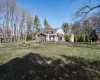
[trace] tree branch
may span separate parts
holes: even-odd
[[[77,18],[84,14],[85,15],[84,17],[85,19],[86,15],[92,11],[97,8],[100,8],[100,5],[94,6],[95,7],[91,7],[87,5],[83,7],[76,12],[75,17],[76,18]],[[83,11],[87,9],[88,9],[90,10],[87,11]]]

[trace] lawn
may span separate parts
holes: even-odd
[[[35,53],[40,54],[44,56],[48,56],[52,57],[61,58],[60,54],[61,55],[74,56],[76,56],[85,58],[94,59],[100,59],[100,45],[98,44],[82,44],[76,43],[72,44],[68,43],[66,45],[50,44],[42,44],[30,43],[30,46],[28,47],[23,47],[18,44],[14,44],[13,42],[13,44],[9,43],[3,43],[1,44],[0,45],[0,63],[3,63],[7,62],[12,59],[16,57],[22,57],[26,55],[27,54],[31,53]]]
[[[2,43],[4,44],[0,44],[0,63],[3,65],[0,65],[0,80],[100,80],[100,46],[99,44],[95,44],[77,43],[72,43],[74,44],[69,43],[63,44],[64,45],[58,44],[45,44],[27,43],[31,46],[25,47],[27,46],[23,47],[22,45],[13,43],[14,44],[8,43]]]

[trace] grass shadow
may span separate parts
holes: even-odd
[[[74,57],[68,57],[64,55],[60,55],[64,58],[66,58],[67,61],[70,60],[70,63],[66,64],[63,60],[59,59],[54,59],[47,57],[42,56],[38,54],[33,53],[29,53],[29,54],[25,56],[22,58],[18,58],[18,57],[0,66],[0,80],[96,80],[96,78],[99,78],[100,80],[100,74],[94,71],[89,70],[84,68],[85,66],[87,69],[88,65],[86,64],[81,63],[82,60],[83,62],[83,59]],[[98,65],[99,66],[100,65],[98,61],[97,62],[96,64],[98,66],[94,66],[99,69]],[[94,63],[96,62],[94,62],[93,65],[95,65]],[[80,62],[77,62],[78,61]]]

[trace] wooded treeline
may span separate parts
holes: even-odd
[[[100,40],[100,12],[95,12],[97,13],[92,13],[92,14],[88,16],[84,19],[76,21],[72,24],[71,23],[71,27],[72,33],[74,33],[76,35],[81,35],[79,36],[84,35],[82,34],[88,35],[89,41],[96,41]]]
[[[79,35],[80,33],[80,35],[85,34],[89,36],[88,39],[89,37],[89,41],[99,41],[100,43],[100,2],[99,4],[100,1],[96,0],[87,0],[87,4],[86,2],[83,6],[80,6],[80,7],[76,12],[74,16],[75,22],[71,25],[72,31],[75,35]],[[72,0],[73,2],[73,3],[78,1],[80,0]],[[83,2],[85,1],[83,0],[82,0]],[[97,2],[99,3],[96,3]]]
[[[35,38],[36,34],[38,34],[41,30],[41,24],[38,16],[36,15],[34,16],[27,11],[27,10],[23,8],[18,5],[17,0],[0,0],[0,38],[1,38],[6,42],[19,42],[23,41],[32,40]],[[81,8],[75,13],[75,17],[79,17],[83,20],[78,20],[71,24],[67,23],[63,23],[62,28],[63,29],[65,33],[74,33],[76,35],[80,34],[84,34],[88,35],[90,39],[94,37],[94,35],[97,41],[98,38],[97,32],[99,32],[100,30],[100,12],[98,11],[95,13],[91,14],[87,17],[84,19],[80,17],[84,16],[83,17],[87,15],[88,13],[97,8],[100,8],[100,6],[98,5],[94,6],[94,7],[90,5],[86,5]],[[44,29],[52,29],[52,28],[48,22],[46,18],[44,20]],[[88,0],[90,1],[92,0]]]
[[[98,12],[93,13],[95,12],[91,13],[91,15],[89,15],[85,18],[84,19],[80,17],[82,19],[74,20],[76,21],[70,24],[68,23],[64,23],[62,26],[62,30],[63,28],[64,32],[69,34],[69,32],[74,34],[75,36],[74,35],[75,39],[74,41],[79,42],[85,41],[83,40],[81,40],[83,38],[84,39],[85,36],[86,38],[86,42],[93,41],[94,41],[94,42],[99,40],[100,42],[100,11],[96,11]],[[70,35],[65,35],[67,39],[68,38],[70,38],[68,36]],[[87,38],[88,36],[88,40]],[[80,36],[80,39],[79,38]]]
[[[17,0],[0,0],[0,35],[1,35],[0,37],[6,42],[18,42],[25,41],[29,39],[29,40],[33,40],[34,39],[36,34],[41,31],[41,26],[39,18],[37,15],[35,17],[28,12],[28,11],[23,8],[22,8],[18,5]],[[45,28],[50,29],[48,28],[52,28],[51,27],[46,19],[45,18],[44,23]]]
[[[4,41],[10,40],[10,42],[15,42],[18,41],[16,42],[25,41],[27,40],[27,36],[31,34],[30,33],[34,32],[34,29],[37,27],[34,27],[34,22],[33,24],[34,18],[29,14],[31,13],[27,13],[29,12],[23,8],[19,7],[16,0],[3,0],[1,1],[0,2],[0,11],[1,19],[0,17],[1,23],[1,27],[0,27],[3,32],[2,38],[4,38]],[[32,35],[31,35],[32,37],[34,36]]]

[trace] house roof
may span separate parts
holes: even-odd
[[[54,32],[58,32],[56,31],[60,29],[61,28],[54,28],[56,29],[45,30],[47,29],[42,29],[40,33],[38,34],[37,35],[37,36],[41,34],[48,36],[47,35],[49,34],[49,36],[64,36],[64,35],[59,33],[55,34]],[[50,34],[48,33],[50,32]],[[52,32],[53,32],[53,33],[52,34]]]
[[[50,32],[56,31],[60,28],[56,28],[54,29],[48,29],[50,30],[44,29],[42,31],[43,33]]]
[[[44,36],[48,35],[44,33],[41,33],[37,34],[37,36],[42,35],[46,35]]]

